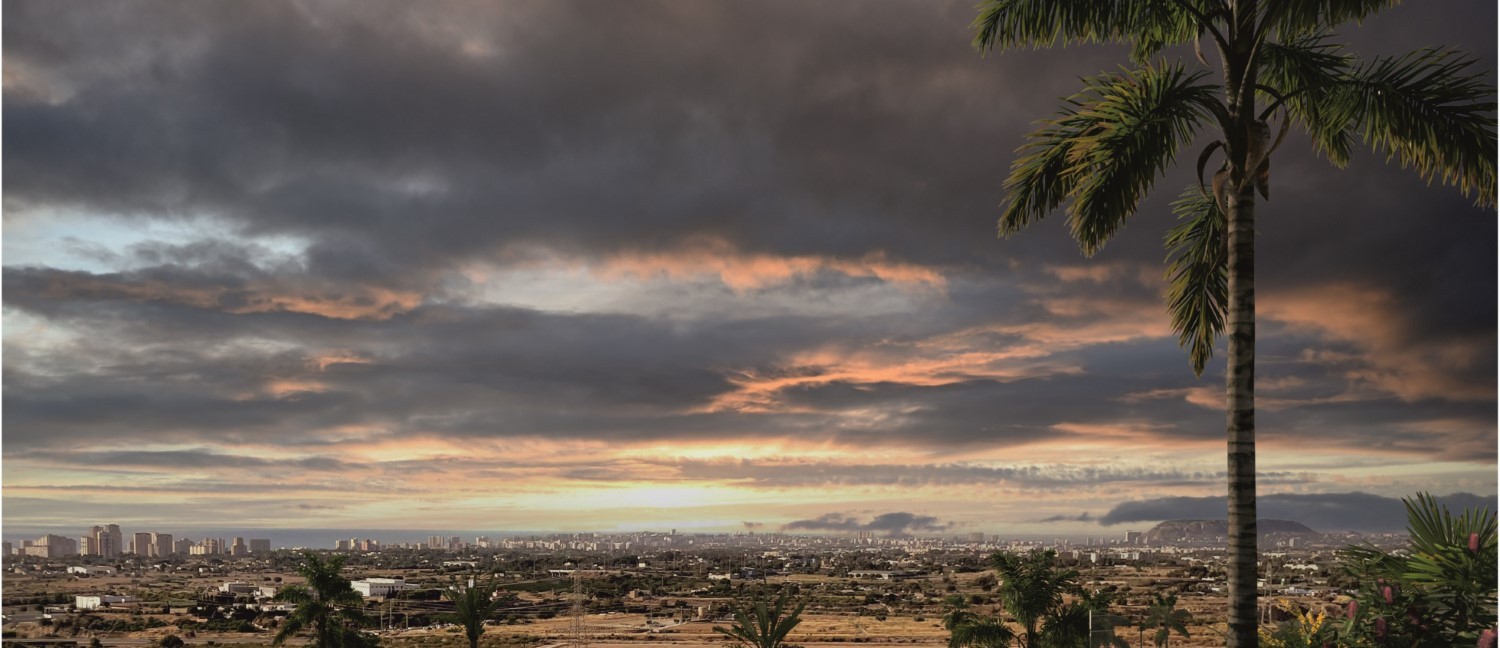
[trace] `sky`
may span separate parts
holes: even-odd
[[[1165,315],[1162,237],[1204,137],[1188,146],[1117,238],[1086,259],[1055,215],[1006,240],[994,235],[1005,176],[1024,135],[1088,77],[1127,63],[1119,45],[980,55],[969,46],[972,2],[480,2],[328,1],[68,3],[7,1],[3,29],[3,521],[8,531],[118,523],[130,531],[214,528],[638,530],[1120,536],[1167,519],[1224,515],[1223,350],[1196,379]],[[1306,134],[1294,128],[1272,166],[1272,199],[1258,207],[1258,467],[1262,517],[1293,518],[1319,530],[1400,528],[1399,498],[1427,490],[1462,505],[1496,496],[1496,213],[1364,150],[1343,170],[1312,153]],[[1366,58],[1440,44],[1471,51],[1494,83],[1496,3],[1458,0],[1395,6],[1338,37]]]

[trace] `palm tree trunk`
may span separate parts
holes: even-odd
[[[1228,369],[1226,377],[1228,454],[1228,534],[1229,554],[1228,583],[1230,603],[1228,616],[1230,648],[1254,648],[1257,644],[1257,530],[1254,433],[1254,365],[1255,331],[1254,254],[1254,199],[1251,175],[1248,169],[1227,193],[1229,318]]]

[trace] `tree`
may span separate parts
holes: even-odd
[[[790,632],[801,622],[800,615],[806,606],[806,600],[796,603],[795,608],[788,611],[792,593],[790,588],[784,588],[774,603],[770,603],[768,593],[758,589],[752,593],[749,601],[737,601],[733,614],[734,622],[730,628],[713,627],[713,631],[727,637],[748,648],[777,648],[786,645],[785,641]]]
[[[1015,639],[1015,632],[999,617],[972,614],[950,629],[949,648],[1008,648]]]
[[[1497,558],[1496,515],[1484,509],[1469,510],[1455,517],[1429,494],[1421,493],[1404,501],[1408,519],[1409,545],[1404,556],[1388,553],[1372,546],[1350,546],[1339,554],[1343,568],[1360,586],[1340,634],[1345,641],[1426,647],[1477,645],[1482,635],[1495,629],[1497,586]]]
[[[1155,594],[1141,625],[1142,630],[1153,631],[1154,645],[1158,648],[1164,648],[1170,645],[1170,634],[1174,631],[1184,637],[1191,637],[1185,624],[1193,618],[1188,611],[1176,609],[1177,599],[1176,594]]]
[[[971,620],[975,615],[969,608],[969,602],[961,595],[951,595],[945,598],[947,609],[941,620],[942,627],[951,632],[958,626]]]
[[[1079,573],[1073,569],[1059,570],[1053,565],[1057,553],[1050,549],[1032,551],[1023,555],[996,553],[991,558],[1000,577],[1000,596],[1002,607],[1024,627],[1024,647],[1029,648],[1041,648],[1041,622],[1062,605],[1064,593],[1077,593]]]
[[[346,556],[338,555],[325,560],[313,551],[306,551],[296,571],[306,579],[306,586],[285,586],[278,591],[275,600],[293,603],[297,608],[288,617],[273,640],[273,645],[279,645],[303,629],[310,627],[314,630],[316,648],[362,648],[367,645],[373,645],[373,641],[358,631],[357,626],[366,620],[361,611],[363,599],[352,587],[351,582],[340,573]]]
[[[1227,405],[1229,558],[1229,647],[1256,645],[1256,539],[1254,433],[1255,270],[1254,260],[1255,192],[1269,199],[1271,157],[1294,120],[1310,134],[1314,147],[1336,166],[1346,165],[1356,137],[1425,178],[1456,186],[1483,207],[1495,205],[1495,127],[1493,89],[1468,70],[1474,60],[1446,48],[1432,48],[1360,63],[1333,40],[1333,27],[1360,20],[1393,3],[1389,0],[984,0],[974,24],[974,46],[981,51],[1069,43],[1128,42],[1136,69],[1087,78],[1083,91],[1067,99],[1062,113],[1028,136],[1005,184],[1008,197],[999,220],[999,234],[1009,237],[1067,202],[1067,223],[1085,255],[1097,253],[1122,226],[1176,155],[1203,125],[1216,129],[1217,139],[1198,155],[1199,180],[1173,206],[1181,222],[1167,234],[1170,318],[1195,372],[1201,375],[1218,337],[1228,331]],[[1205,69],[1201,43],[1205,37],[1218,52],[1223,82],[1206,83],[1207,70],[1190,71],[1181,61],[1148,62],[1169,46],[1192,42]],[[1225,159],[1206,187],[1202,180],[1204,167],[1218,150]],[[1280,126],[1273,140],[1270,120],[1280,114]]]
[[[498,587],[492,582],[477,584],[471,577],[466,586],[453,585],[442,593],[455,604],[455,612],[448,618],[463,627],[471,648],[478,648],[479,640],[484,631],[484,624],[506,600],[496,596]]]
[[[1076,600],[1064,604],[1049,613],[1044,620],[1041,635],[1042,645],[1055,648],[1072,648],[1076,646],[1119,648],[1128,648],[1128,642],[1114,634],[1114,628],[1129,621],[1108,611],[1114,599],[1113,593],[1101,589],[1094,592],[1076,591]]]
[[[163,636],[157,643],[158,648],[183,648],[185,642],[180,638],[174,634],[170,634]]]

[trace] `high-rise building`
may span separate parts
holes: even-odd
[[[251,553],[257,553],[270,552],[271,550],[270,539],[255,539],[253,538],[249,540],[249,549]]]
[[[184,538],[184,539],[173,541],[173,553],[182,554],[190,554],[192,548],[196,544],[190,539]]]
[[[70,538],[52,534],[48,534],[35,541],[28,547],[24,547],[23,554],[35,556],[53,558],[77,554],[77,543]]]
[[[98,555],[98,549],[96,543],[96,538],[92,535],[84,535],[79,537],[77,542],[80,555]],[[23,548],[27,545],[23,544]]]
[[[230,545],[228,553],[234,556],[244,556],[249,554],[249,549],[242,537],[234,537],[231,545]]]
[[[155,546],[152,538],[152,534],[147,532],[138,532],[133,535],[130,548],[132,553],[142,556],[151,556],[155,555],[153,552]]]
[[[346,539],[340,539],[336,541],[335,551],[348,551],[351,549],[350,545],[350,541]]]
[[[446,549],[447,543],[444,537],[435,535],[429,537],[428,542],[428,547],[432,549]]]
[[[164,557],[173,554],[176,550],[173,540],[173,535],[165,533],[152,533],[152,543],[154,546],[154,552],[153,556],[160,557]]]

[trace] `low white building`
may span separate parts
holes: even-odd
[[[115,569],[107,566],[77,565],[67,567],[67,572],[71,574],[78,574],[90,576],[109,576],[115,574]]]
[[[370,578],[354,581],[351,584],[354,590],[358,592],[364,597],[386,597],[398,592],[414,587],[406,584],[403,577],[396,578]]]
[[[75,597],[75,608],[82,610],[92,610],[101,608],[106,604],[111,605],[133,603],[138,600],[128,596],[108,595],[100,595],[86,596],[80,595]]]

